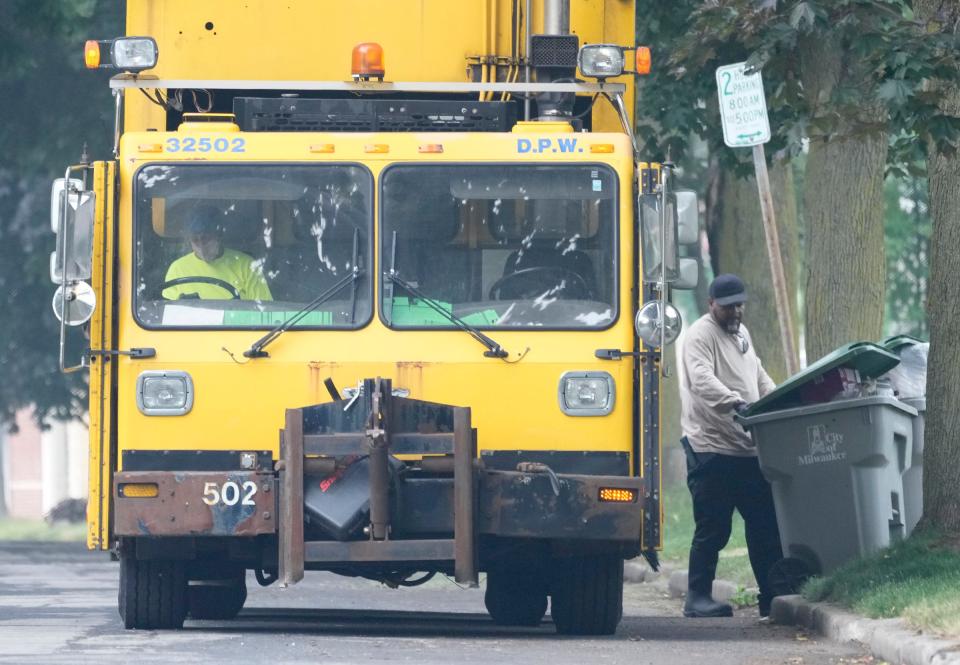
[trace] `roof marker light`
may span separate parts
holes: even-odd
[[[423,144],[418,147],[418,153],[444,153],[444,148],[442,144]]]
[[[650,48],[645,46],[637,47],[635,56],[636,62],[636,73],[640,75],[646,75],[650,74],[651,70],[652,57]]]
[[[312,153],[318,153],[327,154],[335,152],[335,144],[328,143],[326,144],[314,144],[309,146],[309,151]]]
[[[95,40],[86,40],[84,48],[84,60],[86,68],[91,69],[97,69],[100,65],[100,59],[101,55],[99,42]]]

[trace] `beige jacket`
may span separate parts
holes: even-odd
[[[695,452],[707,452],[738,456],[756,456],[756,448],[750,436],[733,418],[735,405],[740,402],[752,403],[773,390],[776,386],[764,369],[754,350],[748,330],[741,324],[738,335],[726,333],[708,312],[692,325],[684,337],[681,352],[682,373],[680,390],[682,407],[681,422],[682,430]],[[742,335],[750,346],[744,354],[737,336]]]

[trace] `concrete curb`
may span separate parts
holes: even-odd
[[[667,591],[672,598],[680,598],[686,596],[688,572],[684,570],[671,570],[669,566],[661,565],[660,572],[654,572],[643,559],[627,560],[624,567],[624,581],[630,583],[652,583],[666,578],[666,585]],[[730,582],[716,579],[713,584],[712,595],[714,599],[723,602],[729,602],[738,591],[738,586]]]
[[[826,603],[812,603],[797,595],[776,597],[772,602],[771,621],[783,625],[795,625],[838,642],[856,641],[862,643],[877,657],[893,665],[960,665],[960,642],[926,635],[908,627],[901,619],[874,620],[866,618]],[[655,572],[641,559],[625,562],[624,581],[635,583],[652,583],[667,577],[666,587],[672,598],[684,597],[687,589],[687,571],[662,567],[660,572]],[[728,581],[714,580],[713,599],[727,603],[737,591],[738,586]]]
[[[856,641],[862,643],[876,656],[893,665],[960,665],[960,642],[951,641],[922,634],[906,625],[901,619],[874,620],[865,618],[825,603],[811,603],[796,595],[775,597],[771,610],[771,619],[774,623],[799,626],[815,632],[835,641]]]

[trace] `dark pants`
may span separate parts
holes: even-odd
[[[770,486],[760,471],[757,458],[694,452],[684,436],[682,441],[687,461],[687,484],[692,495],[695,529],[689,560],[688,588],[692,591],[710,595],[720,553],[727,543],[731,532],[733,510],[737,509],[743,518],[750,562],[760,591],[760,610],[767,609],[772,598],[767,579],[770,566],[783,556]]]

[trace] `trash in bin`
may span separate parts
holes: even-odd
[[[911,399],[925,397],[927,367],[929,344],[911,337],[899,336],[885,340],[884,346],[899,356],[901,362],[885,375],[889,380],[897,396],[902,399]]]
[[[864,381],[881,376],[901,362],[895,353],[879,345],[868,342],[856,342],[839,348],[788,379],[773,391],[748,407],[742,415],[748,417],[772,411],[830,401],[851,388],[851,378],[856,378],[856,386],[862,385]],[[857,393],[849,396],[857,397],[861,396],[859,387]]]

